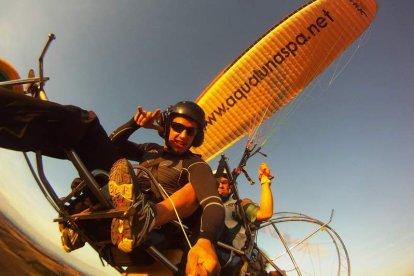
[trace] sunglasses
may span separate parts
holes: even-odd
[[[191,136],[195,136],[197,133],[198,129],[195,127],[187,127],[182,124],[175,122],[173,122],[171,123],[171,127],[175,132],[180,133],[181,133],[185,130],[188,135]]]

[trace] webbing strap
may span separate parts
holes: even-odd
[[[151,190],[154,195],[156,200],[159,201],[165,199],[165,195],[160,191],[159,187],[155,186],[159,183],[158,176],[158,171],[160,163],[165,159],[161,156],[150,161],[144,162],[143,161],[140,165],[144,167],[149,169],[154,178],[156,179],[157,183],[155,183],[152,181],[150,181],[151,185]]]

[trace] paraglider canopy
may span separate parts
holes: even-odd
[[[201,147],[193,149],[196,153],[201,154],[206,161],[213,158],[244,136],[251,128],[260,124],[292,100],[313,80],[335,60],[347,47],[353,43],[370,24],[375,16],[377,8],[375,0],[346,1],[342,0],[317,0],[305,5],[273,27],[261,37],[238,58],[221,73],[205,90],[196,101],[203,108],[206,114],[207,128],[205,142]]]

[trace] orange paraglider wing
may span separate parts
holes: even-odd
[[[202,155],[204,159],[208,161],[247,134],[252,125],[254,118],[266,119],[279,110],[293,99],[337,57],[360,36],[363,31],[369,26],[375,16],[377,8],[375,0],[317,0],[309,3],[287,17],[262,36],[211,83],[196,101],[206,111],[207,129],[204,145],[192,150]]]
[[[14,67],[9,63],[3,59],[0,58],[0,82],[14,80],[20,79],[20,77],[18,73]],[[23,86],[21,85],[16,85],[9,87],[14,91],[19,92],[23,92]]]

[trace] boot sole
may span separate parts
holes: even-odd
[[[116,208],[126,208],[133,205],[135,196],[134,187],[134,181],[130,174],[134,173],[132,168],[126,159],[121,159],[114,163],[110,173],[108,186],[111,199]],[[111,225],[111,242],[115,245],[122,251],[127,253],[132,251],[135,246],[135,239],[131,232],[132,218],[133,217],[124,219],[113,218]]]

